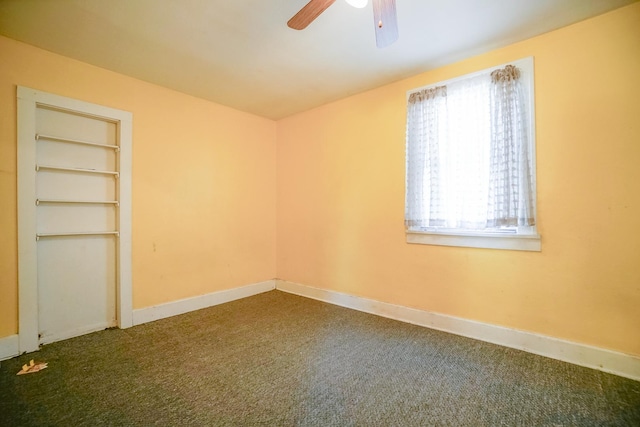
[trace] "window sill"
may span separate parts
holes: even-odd
[[[541,240],[538,234],[531,235],[515,234],[511,235],[468,233],[453,233],[449,232],[445,233],[431,232],[407,231],[406,236],[407,243],[447,246],[466,247],[509,250],[532,251],[541,251]]]

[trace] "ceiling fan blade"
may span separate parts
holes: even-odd
[[[337,0],[311,0],[295,15],[286,23],[291,29],[301,30],[305,28],[330,6]]]
[[[376,44],[378,48],[383,48],[388,46],[395,42],[398,38],[398,32],[396,8],[396,4],[395,0],[373,0],[374,23],[376,38]]]

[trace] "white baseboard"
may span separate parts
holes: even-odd
[[[133,324],[137,325],[244,298],[275,289],[388,318],[447,332],[524,351],[640,381],[640,357],[556,338],[432,312],[405,307],[328,290],[321,289],[277,279],[212,293],[146,308],[133,310]],[[18,334],[0,338],[0,361],[19,355],[19,343]]]
[[[276,289],[286,292],[385,317],[508,347],[524,351],[640,381],[640,357],[538,334],[479,322],[447,315],[400,306],[328,290],[311,287],[277,279]]]
[[[0,360],[5,360],[19,355],[19,338],[18,334],[0,338]]]
[[[175,301],[155,306],[133,310],[133,326],[193,311],[251,296],[255,295],[275,289],[275,280],[269,280],[267,281],[258,283],[231,289],[211,293],[195,297]]]

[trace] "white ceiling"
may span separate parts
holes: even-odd
[[[385,49],[376,49],[371,2],[365,9],[356,9],[339,0],[303,31],[291,30],[285,23],[309,0],[0,0],[0,34],[88,63],[271,119],[277,119],[477,54],[516,42],[606,12],[638,0],[396,0],[400,40]]]

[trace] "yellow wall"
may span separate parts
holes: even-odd
[[[297,115],[278,122],[277,272],[281,279],[397,304],[539,333],[619,351],[640,355],[640,88],[640,4],[635,4],[593,19]],[[535,57],[538,217],[542,243],[541,253],[430,246],[406,244],[403,226],[405,160],[404,156],[405,98],[407,90],[528,56]]]
[[[38,49],[0,36],[0,338],[17,333],[17,324],[16,85],[22,86],[133,112],[133,132],[132,202],[133,210],[133,308],[141,308],[179,299],[264,281],[275,278],[275,233],[276,123],[114,73]]]
[[[547,335],[640,355],[640,238],[640,3],[593,19],[297,115],[276,123],[97,68],[0,37],[0,338],[17,332],[17,254],[15,86],[20,85],[133,112],[133,277],[134,307],[139,308],[279,277],[294,282]],[[403,225],[405,96],[407,90],[527,56],[535,56],[539,226],[544,249],[539,253],[414,245],[406,244]]]

